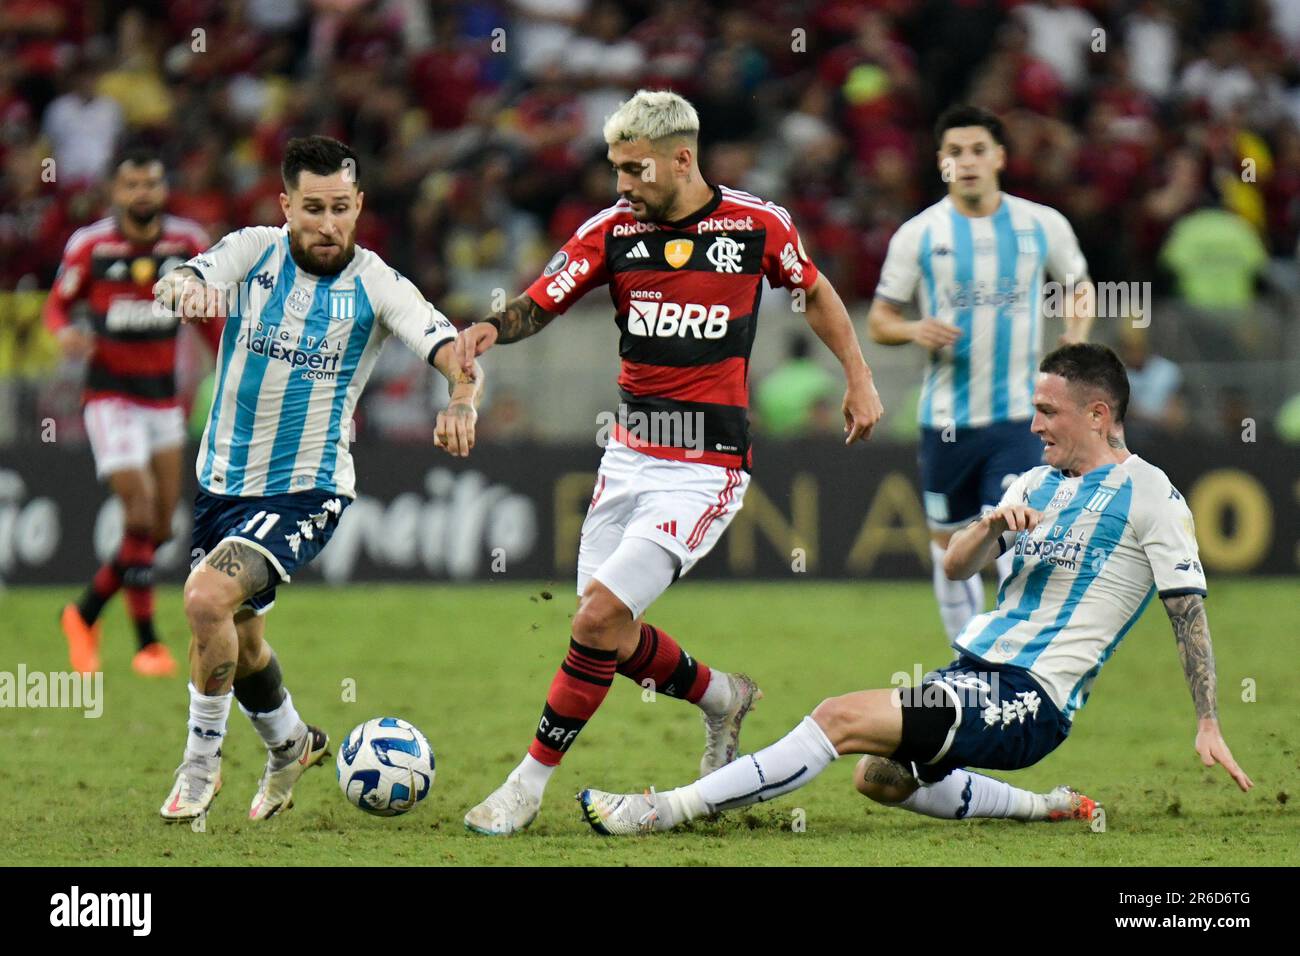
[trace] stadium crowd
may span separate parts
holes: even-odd
[[[163,151],[172,181],[170,211],[197,219],[215,237],[243,224],[280,223],[278,158],[288,138],[316,131],[336,135],[358,149],[367,204],[357,241],[381,253],[457,321],[482,315],[494,289],[521,289],[577,225],[611,201],[612,182],[600,133],[602,119],[635,88],[670,86],[692,99],[701,115],[703,167],[713,179],[778,200],[792,210],[812,257],[859,309],[872,296],[889,238],[898,225],[943,191],[933,166],[932,120],[950,102],[965,98],[1004,116],[1009,137],[1005,190],[1059,207],[1074,224],[1095,279],[1149,281],[1205,320],[1239,358],[1276,353],[1275,329],[1256,325],[1253,305],[1261,288],[1300,292],[1300,5],[1293,0],[746,0],[742,2],[567,0],[6,0],[0,17],[0,290],[49,288],[69,233],[102,214],[104,166],[124,141],[148,143]]]

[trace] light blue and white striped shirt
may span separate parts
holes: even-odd
[[[355,474],[349,450],[352,414],[385,341],[392,333],[426,361],[456,334],[453,325],[408,281],[369,250],[357,246],[352,261],[337,276],[319,277],[299,270],[290,255],[288,229],[259,226],[238,230],[186,263],[209,284],[226,287],[229,309],[218,353],[213,399],[195,467],[200,485],[210,493],[250,497],[317,489],[355,497]]]
[[[956,343],[930,355],[920,401],[919,422],[925,427],[978,427],[1002,421],[1028,419],[1033,415],[1031,399],[1042,340],[1043,293],[1046,275],[1067,287],[1087,280],[1087,265],[1070,224],[1057,210],[1002,192],[1001,201],[992,216],[974,218],[961,214],[948,196],[903,224],[891,240],[876,295],[902,306],[918,294],[920,315],[959,326],[963,333]]]
[[[1127,459],[1071,478],[1045,464],[1020,476],[1011,484],[999,505],[1026,504],[1043,514],[1033,532],[1006,532],[1000,545],[1015,554],[1011,571],[1000,588],[995,609],[972,618],[953,641],[956,649],[987,662],[1027,667],[1068,719],[1084,704],[1098,672],[1157,592],[1162,598],[1189,593],[1207,593],[1190,509],[1163,471],[1133,454]]]

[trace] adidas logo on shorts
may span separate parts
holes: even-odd
[[[656,526],[656,529],[662,531],[675,538],[677,535],[677,524],[675,520],[671,520],[663,523]]]

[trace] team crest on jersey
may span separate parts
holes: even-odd
[[[354,319],[356,314],[356,303],[355,290],[330,290],[328,294],[328,312],[330,319]]]
[[[130,270],[132,280],[139,285],[148,285],[152,284],[157,274],[157,265],[152,257],[138,257],[131,263]]]
[[[710,263],[714,265],[717,272],[738,273],[742,271],[741,258],[745,245],[726,236],[719,236],[713,242],[707,251],[706,255]]]
[[[1090,512],[1104,512],[1107,506],[1116,495],[1117,489],[1103,487],[1097,489],[1085,504],[1084,510]]]
[[[674,239],[666,244],[664,252],[666,261],[673,269],[679,269],[689,261],[692,253],[694,244],[692,240],[686,239]]]
[[[294,288],[286,301],[286,310],[298,314],[305,314],[309,309],[312,303],[312,295],[306,288],[299,286]]]
[[[1016,236],[1019,254],[1024,255],[1035,255],[1038,251],[1038,242],[1034,231],[1017,230],[1015,234]]]

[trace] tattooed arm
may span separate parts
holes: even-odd
[[[526,293],[508,302],[504,309],[470,326],[461,332],[455,344],[455,356],[465,374],[472,374],[474,359],[495,344],[509,344],[531,336],[540,331],[555,318],[555,314],[546,312]]]
[[[1183,594],[1164,598],[1163,602],[1171,621],[1185,677],[1195,705],[1198,721],[1195,749],[1206,767],[1221,764],[1244,792],[1254,786],[1247,774],[1238,766],[1221,734],[1217,715],[1215,663],[1203,598],[1200,594]]]

